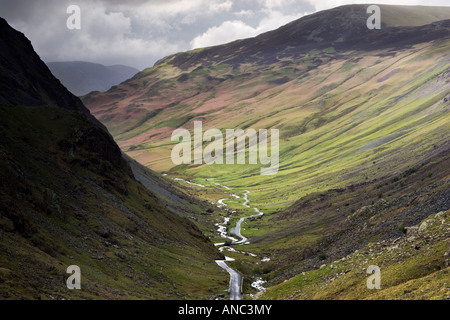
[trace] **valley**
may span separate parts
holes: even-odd
[[[81,98],[98,119],[106,125],[123,151],[129,156],[167,178],[180,180],[186,192],[212,204],[219,204],[210,218],[216,224],[226,216],[231,234],[236,223],[242,223],[244,237],[250,241],[243,250],[271,260],[264,263],[254,257],[230,252],[230,266],[242,274],[244,292],[257,294],[250,284],[261,277],[269,287],[343,257],[373,242],[399,237],[405,229],[438,212],[448,210],[450,121],[448,116],[450,95],[450,20],[435,20],[436,8],[381,6],[382,12],[396,12],[384,18],[382,30],[369,30],[365,27],[364,6],[354,5],[341,7],[311,15],[255,38],[236,41],[228,44],[181,53],[167,57],[119,86],[104,93],[94,93]],[[271,176],[260,175],[262,164],[248,161],[238,165],[172,162],[171,153],[178,142],[171,139],[172,132],[179,128],[195,134],[194,121],[202,121],[203,129],[279,130],[279,171]],[[421,23],[413,24],[398,17],[411,14],[421,16]],[[210,225],[203,228],[204,234],[214,241],[217,235]],[[265,214],[242,221],[238,220],[253,213],[253,206]],[[211,143],[199,140],[193,145],[205,148]],[[246,193],[251,195],[251,209],[243,200]],[[449,8],[442,8],[440,14],[450,16]],[[246,149],[252,145],[249,138]]]
[[[307,15],[280,28],[254,37],[221,45],[172,54],[105,92],[94,91],[77,99],[55,78],[33,49],[31,42],[1,19],[0,90],[0,294],[3,299],[172,299],[176,300],[423,299],[450,299],[450,232],[450,7],[382,6],[381,30],[368,30],[366,5],[348,5]],[[82,268],[82,290],[71,291],[65,287],[66,269],[71,264]],[[366,286],[368,268],[375,265],[381,269],[381,288],[374,290]]]

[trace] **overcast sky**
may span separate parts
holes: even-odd
[[[370,1],[340,0],[222,0],[90,0],[0,0],[0,16],[6,19],[12,26],[25,34],[32,42],[35,49],[44,61],[69,61],[80,60],[101,63],[106,65],[123,64],[142,69],[150,67],[159,59],[170,54],[195,48],[225,43],[238,39],[252,37],[278,27],[307,14],[345,4],[358,3],[374,3]],[[375,3],[419,5],[435,5],[450,6],[450,0],[376,0]],[[81,30],[69,30],[65,24],[68,18],[67,7],[73,4],[81,8]]]

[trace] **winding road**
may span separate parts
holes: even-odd
[[[216,224],[219,233],[222,237],[232,240],[231,245],[249,244],[248,239],[241,234],[241,224],[247,219],[262,216],[264,213],[257,208],[253,208],[257,214],[241,218],[237,222],[235,227],[229,231],[234,234],[241,239],[241,241],[227,235],[226,226],[230,219],[226,217],[223,224]],[[225,261],[230,261],[235,260],[225,256],[226,260],[216,260],[216,263],[230,274],[230,285],[229,283],[230,300],[241,300],[242,296],[242,277],[238,272],[227,265]],[[226,243],[219,243],[215,246],[221,246],[220,251],[227,250],[255,256],[257,256],[251,253],[240,252],[228,246],[224,246]],[[246,190],[244,194],[244,201],[243,206],[249,208],[248,202],[249,204],[248,196],[250,191]],[[261,280],[257,281],[251,285],[258,290],[264,290]],[[219,209],[227,205],[223,202],[229,199],[221,199],[218,201],[219,205]],[[216,183],[216,184],[228,190],[232,190],[230,188]],[[232,194],[233,197],[240,198],[238,195]]]
[[[241,226],[245,219],[261,216],[264,214],[259,209],[253,208],[257,214],[246,217],[240,218],[235,227],[231,229],[231,232],[237,236],[240,240],[227,235],[227,226],[230,219],[229,217],[225,217],[223,223],[216,223],[217,230],[222,238],[230,240],[232,245],[248,244],[249,243],[247,238],[241,234]],[[243,279],[240,273],[228,266],[226,262],[235,260],[229,257],[225,257],[227,260],[216,260],[216,263],[223,269],[229,273],[230,277],[229,288],[230,296],[230,300],[242,300],[242,283]],[[133,173],[137,180],[150,190],[157,193],[160,197],[174,197],[172,194],[155,182],[137,167],[134,166],[130,163]],[[218,246],[221,253],[225,250],[252,256],[256,258],[256,254],[236,250],[224,243],[216,243],[215,246]],[[227,194],[236,199],[242,198],[237,195],[230,193],[231,188],[217,183],[214,184],[225,189]],[[190,181],[178,178],[174,178],[174,180],[184,182],[188,184],[203,188],[205,189],[206,185],[194,183]],[[251,191],[245,190],[243,197],[244,201],[243,206],[250,209],[248,197]],[[261,286],[264,282],[259,279],[251,284],[253,287],[261,291],[265,288]],[[222,208],[226,207],[228,205],[223,201],[230,200],[229,198],[219,199],[217,207]],[[267,258],[262,258],[262,262],[271,260]],[[231,213],[236,213],[236,211],[231,211],[225,208],[225,209]],[[167,174],[163,174],[163,176],[167,176]]]
[[[229,292],[230,290],[230,300],[241,300],[242,296],[241,295],[241,290],[242,276],[236,271],[227,265],[225,261],[221,260],[216,260],[216,263],[222,268],[227,271],[230,275]]]
[[[258,217],[265,214],[255,207],[254,210],[257,214],[240,218],[236,224],[236,226],[229,231],[241,239],[240,240],[227,235],[227,225],[230,219],[227,217],[224,218],[224,223],[216,223],[217,230],[221,237],[225,239],[231,240],[231,244],[226,246],[225,243],[216,243],[215,246],[218,246],[221,253],[225,250],[250,255],[256,258],[256,255],[252,253],[238,251],[233,248],[229,245],[235,245],[249,244],[248,239],[241,234],[241,224],[247,219]],[[216,263],[223,269],[229,273],[230,277],[229,288],[230,300],[242,300],[242,285],[243,279],[240,273],[228,266],[227,261],[233,261],[235,259],[225,256],[225,260],[216,260]],[[223,208],[232,213],[236,213],[236,211],[231,211],[225,208],[228,205],[223,201],[230,200],[230,198],[224,198],[217,201],[217,208]],[[262,285],[265,281],[259,279],[251,284],[253,287],[260,291],[265,290],[265,289]],[[227,186],[215,183],[214,184],[226,190],[224,192],[237,199],[241,198],[240,196],[230,193],[231,188]],[[251,192],[245,189],[243,197],[244,201],[242,205],[247,208],[250,208],[248,196]],[[205,188],[206,186],[202,184],[197,184],[190,181],[178,178],[175,178],[176,181],[183,181],[189,184]],[[268,261],[268,258],[264,258],[260,261]]]

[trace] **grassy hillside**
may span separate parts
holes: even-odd
[[[0,19],[0,42],[3,48],[0,54],[0,239],[0,298],[5,299],[156,299],[211,298],[223,293],[228,283],[228,276],[213,260],[223,257],[192,222],[168,210],[155,195],[135,179],[131,169],[112,138],[100,123],[91,116],[80,100],[69,93],[52,75],[33,50],[28,40]],[[70,290],[66,288],[67,268],[72,264],[81,268],[81,290]]]
[[[2,122],[1,195],[1,216],[0,231],[2,235],[0,285],[3,298],[29,298],[34,299],[63,298],[107,298],[111,299],[150,298],[205,298],[220,292],[215,280],[226,283],[226,276],[222,276],[213,259],[221,257],[213,246],[192,223],[170,212],[144,187],[133,179],[125,164],[122,169],[114,168],[109,162],[102,159],[94,149],[78,144],[84,137],[94,139],[95,135],[89,137],[89,127],[76,115],[57,108],[45,107],[12,107],[2,106],[0,110]],[[74,263],[82,269],[82,291],[71,292],[65,286],[65,269]]]

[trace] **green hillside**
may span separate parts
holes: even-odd
[[[321,21],[326,12],[307,17],[271,33],[227,45],[185,53],[168,57],[154,67],[145,70],[129,81],[105,93],[92,94],[83,99],[95,116],[108,126],[122,150],[138,161],[160,172],[169,170],[194,178],[215,178],[237,188],[241,186],[251,187],[254,199],[258,205],[277,204],[284,207],[305,194],[378,178],[404,170],[419,162],[422,155],[427,156],[438,151],[435,147],[448,140],[447,104],[443,99],[449,94],[448,71],[448,35],[442,38],[442,31],[448,31],[447,24],[414,28],[389,28],[373,33],[363,29],[361,37],[382,41],[371,48],[358,49],[359,42],[349,34],[349,40],[341,44],[337,41],[300,44],[292,48],[291,34],[288,39],[278,40],[290,30],[301,30],[298,39],[309,33],[308,29],[300,27],[314,25],[313,17]],[[169,140],[174,129],[181,127],[193,130],[193,120],[202,120],[204,128],[254,128],[279,129],[281,134],[280,149],[280,171],[276,176],[262,177],[258,166],[252,165],[238,166],[217,165],[207,166],[174,167],[169,154],[175,144]],[[413,37],[429,28],[433,29],[425,39]],[[398,44],[391,41],[396,38],[407,38],[412,44]],[[322,37],[338,37],[333,30],[324,30]],[[281,43],[275,52],[267,44],[275,40]],[[235,47],[242,47],[241,52],[254,51],[254,55],[236,53]],[[360,23],[359,15],[352,23]],[[405,15],[412,9],[406,7]]]

